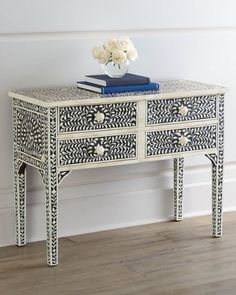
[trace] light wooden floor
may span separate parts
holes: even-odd
[[[217,239],[211,238],[211,216],[187,219],[179,223],[170,222],[134,227],[60,239],[60,265],[52,268],[45,265],[45,242],[31,243],[21,249],[15,246],[0,248],[0,294],[5,295],[48,295],[102,294],[107,295],[125,294],[145,295],[154,294],[173,295],[185,294],[198,295],[218,295],[236,294],[236,213],[227,213],[224,217],[224,237]]]

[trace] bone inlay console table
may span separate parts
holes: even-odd
[[[174,158],[174,220],[182,220],[183,178],[184,155],[204,154],[212,161],[212,202],[213,236],[217,237],[222,235],[222,206],[224,123],[223,121],[225,88],[191,81],[179,80],[160,82],[160,91],[128,93],[109,95],[103,95],[74,88],[39,89],[10,92],[9,96],[13,98],[14,169],[15,190],[16,242],[18,246],[26,245],[26,208],[25,204],[26,190],[26,164],[37,168],[42,177],[46,192],[47,258],[48,264],[54,267],[58,262],[58,238],[57,234],[58,192],[58,187],[62,180],[71,170],[145,162],[170,158]]]

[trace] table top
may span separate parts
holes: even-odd
[[[203,95],[210,95],[223,93],[227,92],[227,88],[220,86],[212,85],[194,81],[186,80],[168,80],[164,81],[158,81],[161,90],[155,91],[149,91],[129,92],[110,94],[100,94],[95,92],[79,89],[76,87],[52,88],[30,89],[15,91],[11,91],[8,93],[10,97],[15,98],[42,106],[46,107],[65,106],[100,103],[106,103],[128,101],[134,101],[146,99],[158,99],[173,98]]]

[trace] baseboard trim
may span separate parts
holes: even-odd
[[[172,177],[173,172],[172,168],[167,168],[160,172],[160,171],[153,172],[153,171],[142,173],[142,172],[138,174],[138,175],[134,173],[131,178],[130,176],[129,178],[130,180],[135,179],[137,179],[149,177],[160,177],[158,176]],[[206,173],[206,171],[209,171],[210,165],[206,164],[204,165],[186,166],[184,169],[184,175],[187,176],[196,173]],[[62,183],[59,188],[66,188],[75,186],[86,185],[91,185],[99,183],[97,182],[99,181],[93,180],[85,183],[81,183],[77,181],[71,181],[67,182],[67,184]],[[226,172],[232,170],[236,170],[236,161],[229,161],[224,163],[224,171]],[[14,191],[13,185],[12,187],[0,187],[0,196],[3,195],[12,194]],[[43,185],[41,184],[42,185],[38,185],[30,187],[27,191],[32,192],[42,191],[43,189]],[[124,177],[122,176],[117,179],[117,175],[116,177],[107,178],[103,181],[107,183],[124,180]],[[98,169],[103,169],[111,168],[111,167],[105,167],[101,168]],[[139,164],[134,164],[137,165],[141,165]],[[145,164],[149,164],[151,163],[147,163]],[[144,164],[146,163],[141,163]]]
[[[112,177],[99,182],[93,180],[86,183],[70,182],[69,183],[60,185],[59,190],[60,191],[59,198],[60,202],[71,199],[84,198],[82,199],[97,197],[101,195],[108,195],[110,196],[119,194],[121,192],[116,190],[112,191],[101,190],[101,192],[96,189],[92,190],[87,190],[88,187],[113,185],[128,182],[138,182],[153,178],[158,179],[157,184],[149,188],[142,189],[143,191],[154,190],[161,190],[172,189],[172,169],[166,169],[161,173],[141,173],[128,178],[128,179],[121,177],[117,179]],[[184,178],[190,178],[194,175],[205,175],[202,181],[190,181],[184,184],[184,188],[190,188],[204,186],[210,186],[211,182],[210,179],[206,180],[210,170],[210,165],[202,165],[198,166],[185,167]],[[26,204],[29,206],[34,206],[44,204],[45,200],[43,186],[38,186],[27,189],[27,193],[30,197],[30,201]],[[11,208],[13,208],[14,204],[12,197],[14,192],[13,187],[5,188],[0,188],[0,210]],[[236,182],[236,178],[234,176],[236,172],[236,161],[225,163],[225,172],[224,183]],[[69,190],[77,190],[79,195],[72,194],[68,197],[67,194],[60,193]],[[122,189],[122,194],[123,193],[135,192],[136,190],[135,186],[132,186],[132,188]],[[165,182],[165,185],[161,184]]]
[[[89,231],[83,231],[77,232],[68,230],[67,234],[65,235],[59,235],[59,238],[86,234],[90,234],[92,233],[108,231],[118,229],[126,228],[130,227],[146,225],[151,224],[165,222],[173,220],[173,216],[169,216],[164,218],[159,218],[140,220],[126,223],[114,224],[110,224],[109,226],[97,227],[96,226],[92,228],[91,227]],[[184,219],[194,218],[195,217],[206,216],[211,215],[211,210],[204,210],[202,211],[186,213],[184,215]],[[8,246],[15,245],[15,240],[11,239],[12,240],[1,241],[0,243],[0,247],[4,247]],[[234,206],[230,207],[224,208],[224,213],[231,212],[235,212],[236,210],[236,206]],[[44,241],[46,239],[40,239],[37,237],[32,237],[31,239],[26,242],[29,243],[40,241]]]

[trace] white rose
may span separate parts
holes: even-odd
[[[133,49],[127,52],[127,58],[131,61],[135,61],[137,59],[138,55],[138,53],[136,49]]]
[[[126,61],[127,60],[127,56],[126,53],[121,50],[115,50],[114,52],[113,50],[112,57],[112,61],[117,64],[119,65]]]
[[[102,46],[95,46],[94,48],[93,46],[92,53],[93,57],[96,59],[98,59],[98,57],[100,54],[104,49]]]
[[[125,51],[126,51],[130,50],[134,48],[134,46],[131,40],[127,37],[122,37],[117,41],[117,45],[118,49]]]
[[[109,51],[105,49],[104,49],[100,51],[97,57],[98,62],[101,64],[106,64],[109,60],[111,55]]]
[[[118,42],[116,38],[112,38],[114,39],[110,39],[106,42],[108,43],[105,43],[105,48],[111,52],[112,52],[117,49],[118,49]]]

